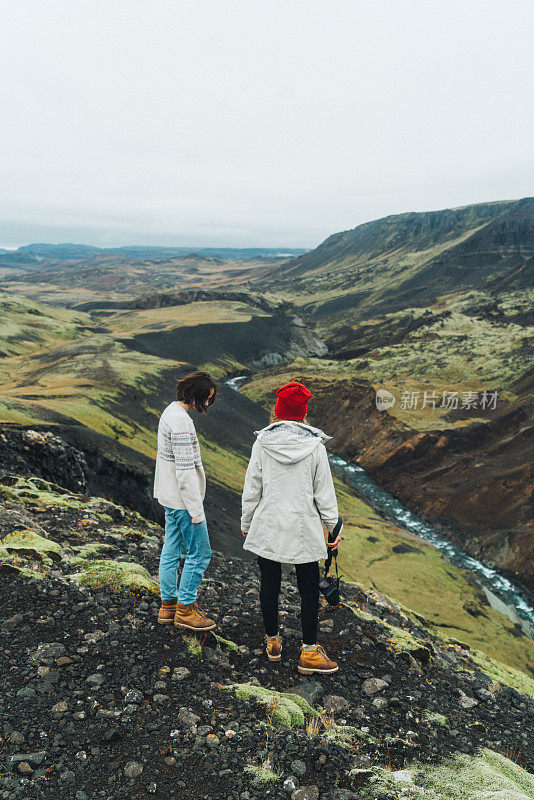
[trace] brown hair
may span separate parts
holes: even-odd
[[[269,424],[280,421],[280,422],[287,421],[292,421],[290,420],[286,420],[282,418],[280,418],[275,414],[274,407],[273,408],[270,414]],[[304,424],[310,424],[307,419],[307,415],[303,418],[305,419],[298,421],[303,423]]]
[[[183,379],[177,380],[176,389],[176,400],[187,403],[200,413],[207,413],[207,408],[204,403],[209,399],[208,406],[213,404],[219,390],[219,386],[207,372],[197,371],[186,375]],[[209,395],[212,389],[214,390],[213,394],[210,399]]]

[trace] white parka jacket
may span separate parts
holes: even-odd
[[[256,554],[281,563],[296,564],[325,559],[327,555],[323,526],[323,521],[329,531],[333,530],[338,520],[338,510],[336,497],[324,442],[332,438],[313,426],[293,421],[277,421],[258,432],[253,446],[243,488],[241,530],[247,534],[243,548]]]

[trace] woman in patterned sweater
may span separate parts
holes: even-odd
[[[167,406],[160,417],[158,428],[158,444],[153,493],[165,510],[165,538],[160,558],[159,575],[162,604],[158,616],[158,623],[196,630],[210,630],[216,627],[215,620],[208,619],[197,603],[198,588],[211,558],[211,549],[203,505],[206,487],[206,481],[195,426],[188,412],[192,409],[205,414],[219,391],[217,385],[208,373],[199,371],[188,375],[177,383],[176,401]],[[180,563],[185,558],[180,579],[178,586],[178,572]]]

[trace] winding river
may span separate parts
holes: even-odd
[[[483,563],[464,552],[461,547],[447,539],[444,535],[404,505],[385,489],[377,484],[364,469],[333,454],[329,454],[329,460],[333,471],[356,490],[358,496],[364,498],[374,510],[386,519],[393,522],[434,546],[453,564],[472,573],[485,594],[492,608],[504,614],[515,623],[519,623],[526,635],[534,639],[534,610],[522,593],[511,581]],[[225,382],[236,392],[248,376],[237,376]]]

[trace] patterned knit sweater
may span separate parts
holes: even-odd
[[[175,401],[165,408],[160,418],[158,428],[158,445],[154,481],[153,496],[164,506],[175,509],[186,509],[191,516],[193,523],[200,523],[204,518],[203,502],[205,495],[206,481],[201,459],[199,444],[193,421],[186,410]]]

